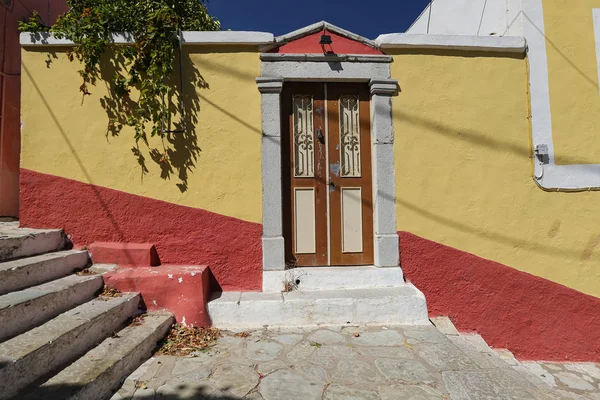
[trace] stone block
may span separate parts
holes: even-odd
[[[283,237],[262,237],[263,263],[263,270],[267,271],[280,270],[284,270],[285,266],[285,243]]]
[[[105,242],[95,242],[89,246],[89,250],[94,263],[111,264],[117,264],[123,266],[138,266],[143,267],[156,266],[160,265],[158,254],[154,245],[146,243],[127,243]]]
[[[448,317],[441,316],[441,317],[430,318],[432,322],[440,332],[446,335],[450,335],[454,336],[459,335],[459,333],[452,322]]]

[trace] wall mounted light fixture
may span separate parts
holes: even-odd
[[[323,33],[320,37],[320,39],[319,43],[321,46],[324,54],[334,54],[334,52],[331,45],[332,43],[332,37],[324,31],[323,32]],[[326,46],[330,46],[327,49]]]
[[[322,46],[327,45],[331,45],[332,43],[332,39],[330,35],[324,34],[320,36],[320,43]]]

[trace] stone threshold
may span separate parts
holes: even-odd
[[[263,271],[263,292],[278,292],[294,290],[311,291],[321,290],[366,289],[399,287],[405,285],[403,274],[400,267],[394,267],[382,268],[374,266],[359,266],[353,267],[343,266],[333,267],[302,267],[278,271]]]

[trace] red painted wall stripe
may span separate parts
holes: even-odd
[[[493,347],[510,349],[518,359],[557,361],[600,361],[600,299],[579,292],[555,283],[435,242],[430,241],[406,232],[400,232],[401,264],[407,280],[411,282],[425,294],[430,316],[448,315],[460,331],[476,331]]]
[[[23,226],[38,228],[64,228],[78,247],[100,241],[107,242],[154,243],[162,264],[205,265],[209,266],[216,280],[224,291],[259,291],[262,286],[262,256],[261,245],[262,225],[244,221],[203,210],[173,204],[102,187],[86,184],[72,180],[21,169],[21,198],[20,221]]]

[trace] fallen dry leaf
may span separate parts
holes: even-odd
[[[220,331],[216,328],[207,328],[185,327],[178,324],[174,324],[171,329],[167,337],[163,341],[157,354],[162,355],[185,356],[197,351],[201,351],[213,346],[220,336]]]
[[[90,269],[86,268],[81,270],[80,270],[76,272],[76,275],[81,276],[91,276],[96,275],[98,274],[94,272],[89,270]]]
[[[139,316],[135,318],[134,318],[130,324],[130,326],[137,326],[141,325],[144,321],[146,314],[143,314]]]
[[[136,382],[135,387],[139,389],[145,389],[147,388],[147,384],[144,382]]]
[[[121,297],[122,293],[118,290],[115,288],[104,285],[103,290],[99,295],[101,297],[110,298]]]
[[[234,335],[236,337],[242,338],[246,338],[250,336],[250,333],[248,332],[240,332]]]

